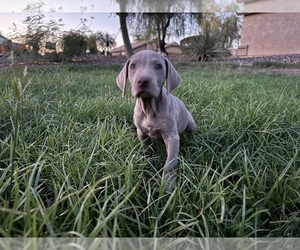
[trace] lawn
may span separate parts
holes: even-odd
[[[177,190],[165,190],[161,176],[166,155],[163,142],[155,143],[156,153],[151,159],[146,157],[137,138],[132,120],[134,101],[129,92],[123,97],[114,80],[122,66],[68,65],[58,65],[23,68],[0,68],[0,236],[57,237],[187,237],[300,237],[300,84],[299,77],[270,73],[250,73],[236,72],[234,65],[196,64],[191,65],[182,63],[175,65],[184,80],[174,94],[182,99],[195,118],[198,128],[196,134],[182,134],[179,161],[180,177]]]

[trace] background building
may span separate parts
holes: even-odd
[[[132,47],[135,54],[136,53],[142,50],[153,50],[158,52],[159,51],[159,47],[157,46],[155,42],[151,41],[152,42],[140,42],[132,43]],[[170,55],[175,54],[181,54],[181,52],[180,45],[175,42],[173,42],[171,43],[166,45],[165,48],[166,50]],[[124,45],[121,46],[110,50],[110,53],[114,56],[124,56],[125,54],[125,50]]]
[[[300,54],[300,0],[239,0],[240,3],[244,3],[243,11],[239,14],[244,15],[241,37],[241,42],[238,51],[238,56],[261,56],[272,55],[295,54]]]

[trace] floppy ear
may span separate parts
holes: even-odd
[[[166,82],[167,90],[168,94],[172,92],[172,91],[178,87],[181,81],[181,78],[176,70],[169,60],[166,58],[165,57],[166,67]]]
[[[127,60],[126,64],[124,66],[116,79],[117,84],[122,91],[122,95],[124,98],[126,89],[126,84],[128,76],[128,67],[130,60]]]

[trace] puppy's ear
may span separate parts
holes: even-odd
[[[126,88],[126,84],[128,76],[128,67],[130,60],[129,58],[124,66],[116,79],[117,84],[122,91],[122,95],[123,97],[125,96]]]
[[[172,92],[172,91],[178,87],[181,81],[181,78],[176,70],[169,60],[166,58],[165,57],[166,67],[166,82],[167,90],[168,94]]]

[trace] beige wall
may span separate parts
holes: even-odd
[[[248,56],[274,55],[287,54],[300,54],[300,13],[252,13],[254,14],[245,15],[242,31],[241,42],[241,47],[248,47]],[[239,51],[239,56],[243,55],[240,49]]]

